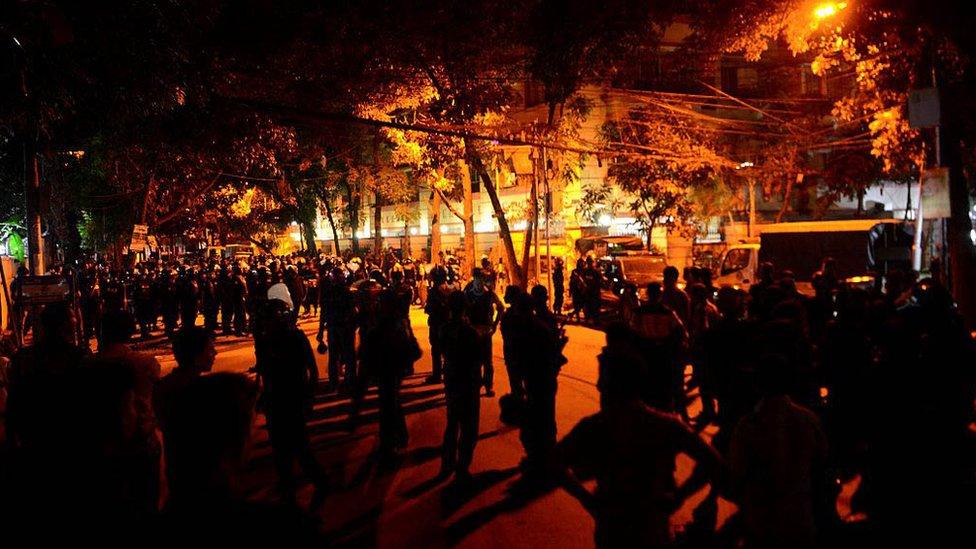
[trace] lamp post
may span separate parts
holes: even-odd
[[[35,111],[27,104],[27,108],[31,111],[27,129],[27,138],[23,145],[23,160],[25,199],[25,224],[27,231],[27,257],[28,267],[32,275],[43,274],[45,270],[43,252],[43,238],[39,204],[40,200],[41,168],[38,157],[39,130]],[[29,99],[26,65],[26,52],[20,40],[6,28],[0,28],[8,36],[11,45],[20,61],[18,65],[20,94],[26,103]]]

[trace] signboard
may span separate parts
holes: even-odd
[[[951,217],[951,211],[949,187],[949,176],[947,168],[933,168],[923,171],[921,178],[921,196],[920,200],[922,211],[924,219],[947,218]]]
[[[930,128],[939,125],[940,121],[940,102],[937,88],[926,88],[924,89],[912,90],[909,95],[908,105],[909,123],[911,128]]]
[[[146,245],[146,239],[148,231],[148,225],[138,225],[134,225],[129,250],[136,253],[145,251]]]
[[[22,276],[18,294],[15,298],[26,304],[43,304],[70,301],[72,296],[70,283],[65,277],[54,275],[45,275],[41,276]]]

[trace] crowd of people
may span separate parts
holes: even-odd
[[[863,540],[888,543],[925,541],[950,547],[969,536],[966,516],[972,516],[976,468],[972,427],[976,379],[973,342],[944,284],[938,278],[915,279],[897,270],[888,273],[883,287],[852,288],[837,278],[833,261],[828,258],[813,279],[814,296],[799,294],[791,271],[776,274],[773,264],[762,264],[761,277],[747,292],[729,287],[709,288],[689,270],[682,290],[675,267],[666,268],[663,284],[648,284],[645,301],[607,329],[607,344],[600,358],[601,411],[578,425],[557,447],[557,457],[569,471],[570,485],[597,519],[597,546],[659,546],[671,542],[667,517],[708,478],[711,488],[684,537],[693,546],[734,546],[739,539],[751,547],[840,546]],[[844,524],[836,507],[841,484],[860,479],[850,501],[852,516],[868,520]],[[673,465],[676,453],[689,454],[698,464],[694,475],[681,487],[674,486]],[[738,503],[739,511],[716,532],[718,496]],[[696,388],[701,412],[689,419],[689,394]],[[717,426],[710,445],[690,433]],[[598,481],[595,495],[583,490],[576,477]]]
[[[76,282],[82,322],[86,339],[97,338],[104,313],[122,309],[130,311],[135,317],[141,337],[148,338],[161,328],[171,337],[181,326],[193,326],[202,315],[204,327],[216,334],[241,336],[251,333],[255,316],[261,302],[267,299],[273,286],[283,285],[269,295],[283,297],[294,311],[305,316],[318,314],[322,297],[319,288],[324,279],[331,278],[336,266],[352,281],[368,278],[371,272],[379,270],[388,281],[395,270],[420,298],[426,284],[425,264],[387,252],[378,256],[354,257],[349,253],[344,257],[295,253],[286,256],[252,255],[245,258],[212,257],[193,260],[147,261],[125,268],[87,261],[70,272]],[[455,277],[458,273],[456,260],[450,256],[444,262],[450,265]]]
[[[126,278],[85,268],[81,320],[64,304],[47,305],[35,323],[34,343],[13,355],[9,371],[4,482],[10,487],[2,514],[26,527],[49,515],[74,517],[76,527],[94,533],[112,524],[115,532],[157,530],[161,539],[175,540],[189,534],[226,540],[316,539],[315,526],[298,506],[296,464],[315,489],[308,508],[315,509],[330,496],[330,478],[313,451],[307,426],[317,392],[343,392],[350,400],[347,430],[358,429],[368,387],[376,386],[379,414],[378,461],[395,470],[410,438],[400,392],[423,352],[410,323],[411,306],[421,306],[427,317],[432,371],[423,382],[444,385],[446,412],[440,477],[468,484],[478,441],[482,399],[495,396],[492,342],[500,331],[508,387],[499,401],[502,421],[518,426],[525,455],[519,466],[524,479],[538,486],[564,486],[595,518],[598,547],[658,547],[676,543],[669,517],[692,495],[710,486],[681,539],[692,546],[813,547],[860,535],[889,541],[920,532],[961,533],[974,508],[974,345],[942,281],[891,271],[880,288],[851,288],[838,278],[829,258],[814,279],[815,296],[800,294],[790,272],[762,264],[760,279],[747,292],[730,287],[714,288],[701,271],[666,268],[664,279],[620,300],[621,314],[605,326],[606,344],[599,356],[600,409],[558,441],[556,419],[559,373],[567,362],[565,321],[582,311],[590,319],[600,315],[598,270],[584,258],[570,275],[571,312],[564,316],[562,264],[554,270],[553,300],[543,285],[526,290],[509,284],[487,259],[463,281],[455,262],[446,259],[427,268],[409,262],[297,257],[253,259],[248,265],[224,261],[157,269],[140,266]],[[265,415],[277,479],[278,506],[248,502],[238,491],[256,409]],[[216,333],[253,336],[256,376],[212,372]],[[160,314],[178,366],[163,378],[158,361],[128,345],[134,333],[151,334]],[[859,479],[850,507],[867,520],[854,527],[841,521],[836,504],[841,485]],[[316,350],[297,322],[303,311],[319,316]],[[692,476],[678,486],[674,474],[679,453],[695,461]],[[73,336],[78,319],[98,338],[97,353]],[[737,503],[739,512],[719,525],[719,497]],[[315,351],[328,355],[327,377],[320,386]],[[584,483],[595,478],[594,493]]]

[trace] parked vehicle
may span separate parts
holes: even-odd
[[[646,296],[646,285],[652,282],[663,283],[663,272],[668,263],[663,255],[646,252],[628,251],[601,258],[597,261],[597,265],[602,275],[601,290],[601,311],[606,319],[615,318],[619,308],[620,296],[626,286],[632,285],[636,288],[638,296],[642,299]]]
[[[786,223],[757,226],[760,232],[759,242],[742,242],[730,245],[723,255],[714,279],[715,286],[727,285],[746,289],[755,282],[760,264],[771,261],[777,271],[788,269],[794,273],[798,289],[804,293],[812,293],[811,281],[826,257],[832,257],[835,261],[838,276],[848,284],[868,285],[894,268],[911,269],[912,227],[898,220],[890,219],[858,220]]]

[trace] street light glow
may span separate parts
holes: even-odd
[[[847,7],[847,2],[842,2],[838,3],[832,2],[817,5],[814,11],[814,15],[815,19],[820,20],[826,19],[834,16]]]

